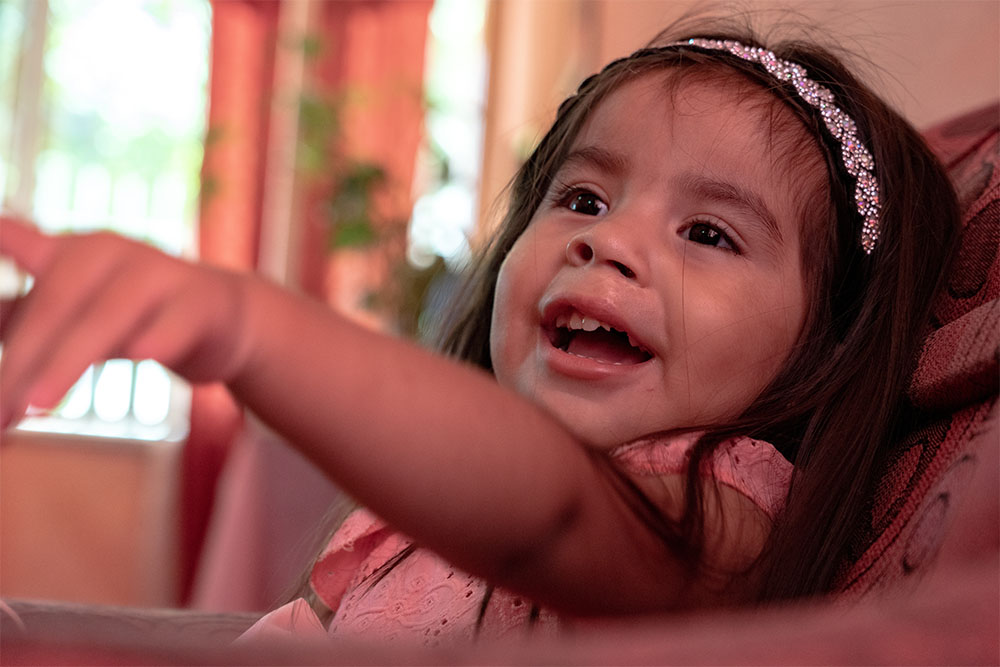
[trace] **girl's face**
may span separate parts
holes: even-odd
[[[796,157],[796,173],[771,157],[781,133],[805,132],[784,108],[772,103],[766,92],[682,80],[668,93],[666,73],[645,74],[619,87],[599,104],[583,127],[544,200],[500,268],[492,320],[491,353],[497,380],[545,407],[582,440],[605,449],[659,431],[681,430],[737,417],[775,376],[797,341],[807,310],[807,293],[800,261],[800,203],[823,179],[819,149],[803,140],[798,151],[783,150],[779,155]]]

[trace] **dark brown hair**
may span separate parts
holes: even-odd
[[[667,543],[695,568],[700,555],[702,484],[697,483],[699,465],[727,436],[744,435],[769,440],[796,465],[786,511],[778,519],[757,566],[756,586],[747,595],[757,601],[779,600],[830,591],[872,490],[877,465],[896,435],[907,414],[906,388],[924,332],[931,302],[951,254],[958,223],[957,201],[946,175],[917,132],[903,118],[863,84],[830,51],[799,41],[763,45],[745,26],[720,28],[717,22],[699,31],[668,29],[648,47],[612,63],[583,82],[576,93],[560,105],[554,124],[515,176],[510,188],[508,209],[492,240],[481,250],[442,330],[441,351],[491,371],[489,340],[495,286],[501,263],[531,220],[584,123],[598,103],[625,82],[650,71],[674,70],[700,76],[737,76],[770,93],[800,120],[825,155],[829,189],[810,197],[808,221],[803,220],[803,270],[810,287],[810,310],[798,344],[778,375],[737,420],[724,424],[693,425],[710,429],[692,450],[685,516],[678,525],[652,513],[641,499],[629,499]],[[833,91],[838,106],[857,122],[859,136],[873,154],[882,200],[881,239],[870,257],[859,246],[861,220],[854,206],[853,179],[843,171],[839,145],[827,132],[817,112],[759,67],[729,54],[666,45],[682,37],[732,39],[751,46],[766,46],[780,57],[803,65],[813,80]],[[639,493],[625,481],[622,493]]]

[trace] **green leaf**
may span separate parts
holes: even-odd
[[[352,221],[337,224],[334,228],[334,232],[331,238],[331,245],[333,249],[367,247],[373,245],[376,240],[377,235],[369,220],[365,219],[356,219]]]

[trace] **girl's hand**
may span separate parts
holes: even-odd
[[[2,301],[0,309],[0,339],[4,349],[0,366],[0,429],[22,418],[29,404],[42,408],[53,408],[90,364],[111,358],[154,359],[193,381],[227,380],[236,373],[241,363],[242,305],[247,280],[238,275],[173,258],[147,246],[109,233],[48,236],[23,223],[0,216],[0,255],[7,256],[35,279],[29,294]]]

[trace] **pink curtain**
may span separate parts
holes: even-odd
[[[242,413],[222,386],[197,387],[193,398],[190,436],[184,452],[180,511],[182,600],[205,609],[260,609],[272,604],[276,584],[259,576],[266,569],[278,579],[292,578],[302,555],[283,562],[277,553],[313,529],[336,490],[318,475],[305,485],[298,483],[309,466],[275,439],[246,426]],[[331,165],[344,156],[380,164],[386,172],[386,186],[378,191],[376,219],[403,226],[409,217],[414,164],[423,129],[422,81],[427,19],[433,0],[352,0],[314,3],[307,37],[320,47],[306,62],[309,93],[327,99],[359,99],[358,104],[344,104],[340,116],[342,142],[328,147]],[[220,0],[214,1],[209,121],[205,148],[199,240],[203,260],[239,270],[256,270],[266,178],[266,159],[279,24],[283,3],[305,0]],[[360,301],[360,293],[388,275],[376,252],[330,253],[327,235],[331,232],[321,204],[331,185],[322,178],[304,179],[298,194],[305,223],[296,279],[303,291],[340,308]]]

